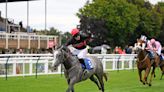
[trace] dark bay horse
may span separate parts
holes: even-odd
[[[154,59],[155,57],[154,61],[151,61],[150,57],[149,59],[149,55],[148,53],[142,45],[143,45],[143,42],[141,40],[137,40],[137,42],[135,46],[135,50],[137,55],[137,66],[140,80],[144,85],[147,84],[150,86],[152,85],[151,82],[152,82],[152,78],[155,77],[155,71],[156,67],[158,67],[160,60],[159,56],[156,54],[155,53]],[[151,70],[151,66],[152,68],[153,66],[150,78],[149,83],[148,83],[147,79]],[[144,79],[142,79],[142,71],[145,70]]]
[[[107,77],[103,70],[103,66],[101,62],[98,58],[94,57],[88,57],[91,61],[94,67],[91,71],[90,69],[88,74],[82,77],[83,73],[83,70],[81,64],[79,62],[77,57],[72,55],[67,47],[61,46],[61,47],[55,50],[54,51],[54,61],[53,65],[54,69],[58,67],[58,65],[63,64],[65,69],[64,73],[67,80],[68,86],[68,90],[67,88],[66,92],[74,92],[74,84],[79,82],[82,81],[83,81],[89,78],[92,81],[98,86],[99,90],[102,90],[100,91],[104,92],[104,87],[103,76],[107,82]]]

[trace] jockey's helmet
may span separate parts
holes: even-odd
[[[151,44],[155,43],[155,39],[151,38],[153,39],[150,40]]]
[[[140,40],[145,41],[146,43],[147,37],[145,35],[141,35]]]
[[[76,35],[80,32],[79,31],[76,27],[74,30],[73,28],[71,32],[72,36],[74,36]]]

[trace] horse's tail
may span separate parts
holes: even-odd
[[[103,73],[103,76],[107,82],[108,79],[106,73]]]

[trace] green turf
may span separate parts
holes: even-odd
[[[42,76],[38,76],[37,80],[36,78],[35,80],[35,76],[27,77],[11,77],[7,79],[9,80],[5,80],[5,78],[0,78],[0,92],[65,92],[66,88],[67,88],[67,84],[65,79],[64,76],[62,77],[59,75],[46,75]],[[113,71],[108,73],[109,82],[105,82],[105,92],[164,92],[164,78],[163,80],[159,80],[160,76],[160,71],[161,70],[157,69],[156,76],[152,83],[152,87],[147,86],[143,85],[139,82],[138,77],[137,71],[127,70],[129,71]],[[99,92],[95,84],[93,83],[89,80],[82,82],[75,85],[75,92]]]

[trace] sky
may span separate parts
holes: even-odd
[[[69,32],[79,24],[79,19],[76,15],[76,14],[80,8],[82,8],[85,4],[87,0],[47,0],[47,29],[50,29],[48,28],[53,27],[63,32]],[[45,29],[45,0],[36,0],[38,1],[33,1],[29,2],[29,24],[31,28],[39,30],[44,29]],[[27,23],[27,2],[11,2],[13,3],[8,3],[8,9],[7,16],[9,19],[15,21],[13,22],[17,24],[21,21],[23,22],[23,26],[26,27]],[[2,4],[0,4],[0,6],[1,16],[4,17],[6,16],[5,9],[6,4],[4,3]],[[159,1],[163,1],[161,0],[149,0],[152,4],[156,4]]]

